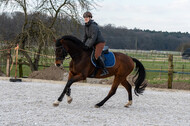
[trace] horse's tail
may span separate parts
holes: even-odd
[[[135,72],[136,71],[137,71],[134,77],[133,76],[133,80],[136,76],[137,78],[134,83],[135,84],[135,88],[134,91],[137,96],[138,96],[138,95],[143,93],[147,85],[147,83],[143,83],[145,79],[146,75],[145,69],[142,63],[138,60],[134,58],[132,58],[133,60],[136,64]],[[137,76],[138,74],[138,78]]]

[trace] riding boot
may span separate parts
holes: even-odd
[[[108,70],[106,68],[102,57],[100,55],[97,60],[98,63],[102,69],[103,69],[101,74],[99,75],[102,76],[109,74]]]
[[[94,78],[96,75],[98,71],[98,70],[97,66],[94,71],[90,76],[92,78]]]

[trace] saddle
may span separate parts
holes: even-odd
[[[109,47],[108,46],[104,46],[104,48],[101,55],[103,57],[106,68],[109,68],[114,66],[116,61],[115,62],[115,57],[114,53],[109,51]],[[100,68],[97,62],[96,63],[95,55],[95,51],[94,49],[91,55],[91,61],[94,66],[98,68]]]
[[[108,54],[109,52],[109,47],[108,46],[104,46],[102,53],[104,54]]]

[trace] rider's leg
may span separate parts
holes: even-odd
[[[101,74],[99,75],[102,76],[109,74],[109,73],[106,68],[103,60],[102,56],[99,56],[99,58],[97,60],[101,68],[103,69]]]
[[[96,45],[95,54],[96,61],[98,62],[98,66],[99,64],[100,66],[103,70],[101,75],[99,76],[103,76],[108,74],[109,73],[106,68],[102,57],[101,56],[102,51],[105,45],[105,41],[104,43],[99,43]]]

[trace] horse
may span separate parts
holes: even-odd
[[[75,37],[70,35],[66,35],[61,38],[56,40],[55,43],[55,57],[56,55],[55,63],[56,67],[60,67],[64,60],[67,55],[69,54],[72,59],[69,65],[69,73],[68,80],[63,91],[59,97],[53,104],[54,106],[58,106],[59,104],[62,100],[66,93],[67,98],[67,102],[70,104],[72,102],[71,93],[71,86],[74,82],[78,82],[79,81],[84,80],[88,77],[92,77],[91,76],[96,68],[95,67],[91,62],[91,56],[93,49],[87,49],[84,43],[79,40],[79,39]],[[143,83],[145,79],[146,75],[145,69],[141,62],[140,61],[125,54],[118,52],[113,52],[115,56],[116,62],[114,66],[110,68],[107,68],[109,74],[108,74],[104,76],[100,76],[101,72],[102,72],[100,67],[100,70],[99,68],[94,78],[104,78],[109,77],[115,75],[114,80],[110,90],[107,96],[101,101],[94,106],[98,108],[102,106],[107,100],[115,94],[117,89],[120,84],[127,90],[128,94],[128,103],[124,107],[128,107],[132,105],[132,88],[131,84],[127,81],[127,76],[133,71],[134,67],[136,71],[135,77],[136,79],[134,82],[135,87],[134,90],[135,94],[138,96],[143,93],[147,85],[146,83]]]

